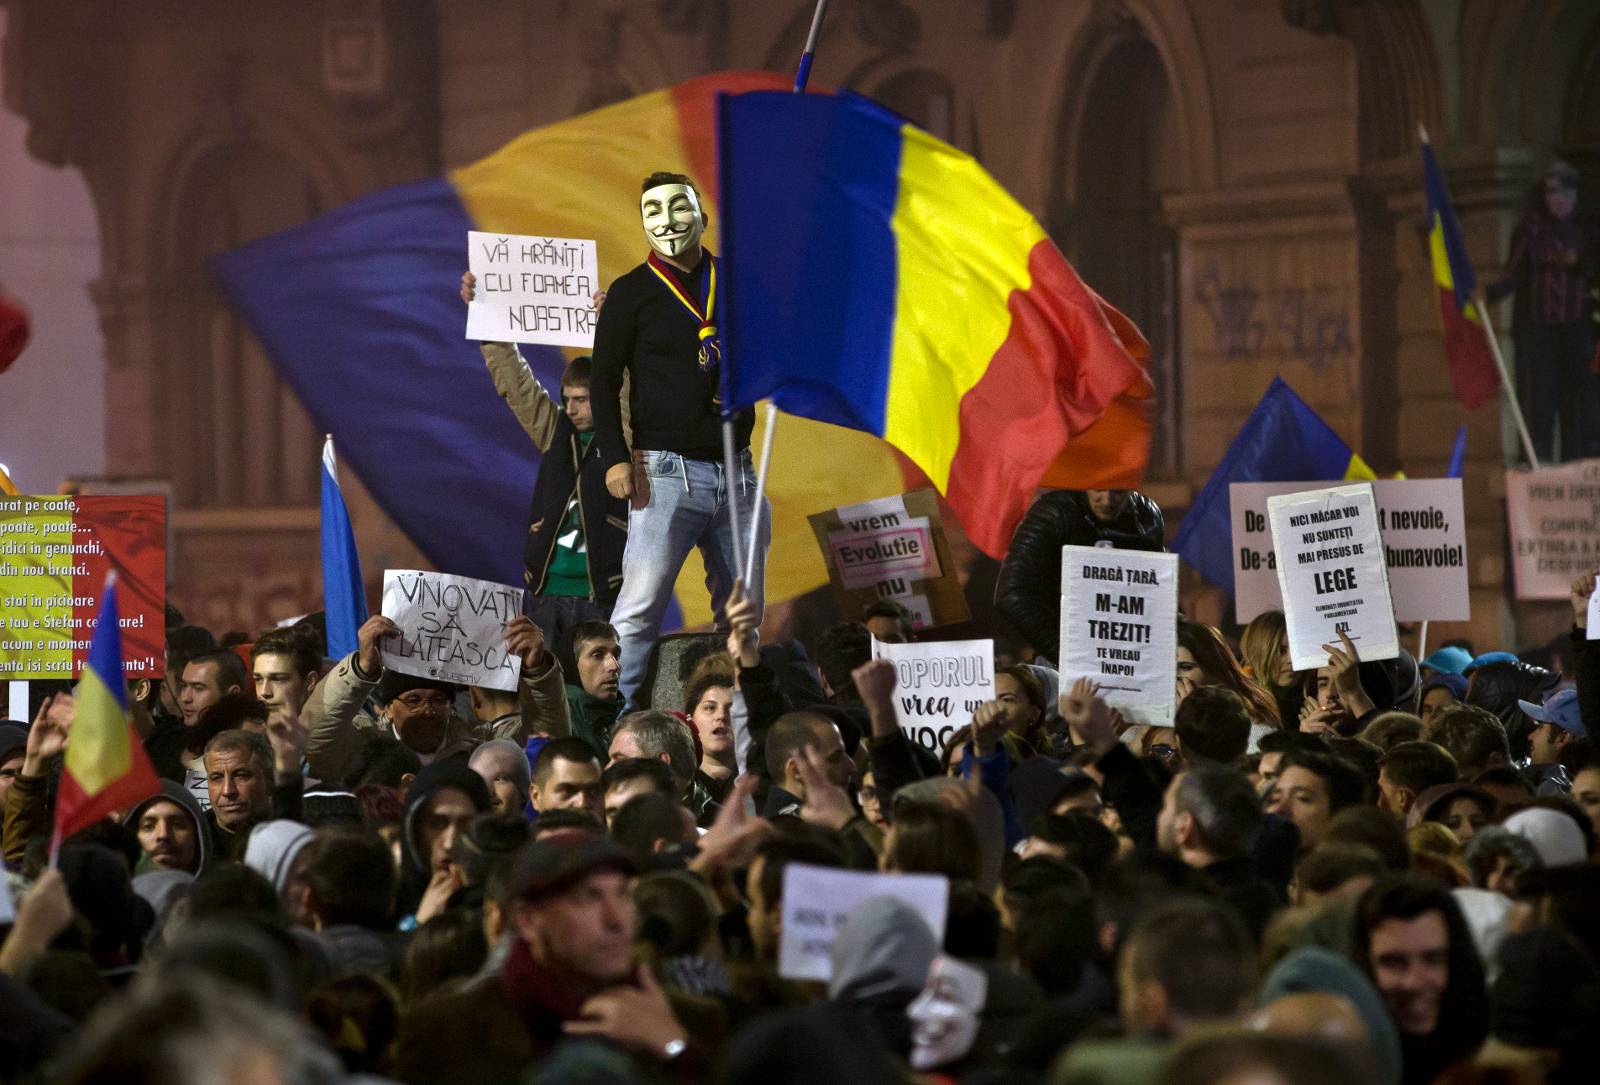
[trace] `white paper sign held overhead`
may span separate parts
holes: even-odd
[[[532,343],[592,349],[597,315],[592,296],[599,290],[597,248],[593,240],[514,235],[468,231],[468,267],[477,279],[474,299],[468,306],[466,338],[479,341]]]
[[[1061,678],[1063,690],[1078,678],[1089,678],[1101,685],[1102,696],[1132,723],[1170,725],[1175,699],[1176,635],[1178,555],[1067,545],[1062,551]]]
[[[458,684],[482,686],[508,691],[516,690],[522,661],[506,650],[504,626],[521,613],[521,588],[454,575],[420,570],[385,570],[381,611],[401,629],[400,637],[382,641],[382,665],[399,672]]]

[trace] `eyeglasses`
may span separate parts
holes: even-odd
[[[435,708],[442,709],[449,706],[451,699],[445,694],[437,691],[432,693],[410,693],[399,696],[395,699],[409,710],[417,711],[427,708]]]

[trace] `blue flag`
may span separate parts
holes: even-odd
[[[364,584],[351,524],[339,484],[332,435],[325,442],[322,460],[321,503],[321,535],[327,651],[330,658],[339,659],[358,649],[357,632],[368,616]]]
[[[1461,478],[1463,473],[1467,434],[1467,425],[1464,423],[1459,426],[1446,476],[1448,478]]]
[[[1234,563],[1229,484],[1237,482],[1321,481],[1374,479],[1374,472],[1280,377],[1275,379],[1244,424],[1184,518],[1173,540],[1173,549],[1212,584],[1232,592]]]

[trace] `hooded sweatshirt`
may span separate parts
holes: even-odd
[[[468,794],[479,813],[491,810],[491,800],[484,780],[461,759],[445,759],[428,764],[416,777],[407,793],[402,818],[402,853],[398,902],[401,914],[414,913],[431,878],[430,857],[420,852],[418,845],[419,817],[427,802],[440,790],[454,788]]]
[[[197,876],[207,869],[215,853],[215,844],[211,834],[210,821],[192,795],[181,783],[163,778],[161,792],[135,805],[122,820],[126,827],[137,832],[139,821],[146,809],[155,802],[166,801],[175,803],[185,811],[195,826],[196,838],[196,859],[194,867],[189,873]],[[147,856],[142,856],[134,873],[139,874],[164,868],[152,863]]]
[[[252,829],[245,849],[244,864],[268,879],[281,897],[288,882],[295,858],[312,838],[313,830],[298,822],[280,819],[260,823]]]
[[[828,990],[830,1001],[859,1010],[876,1021],[889,1048],[904,1059],[909,1053],[911,1042],[910,1023],[904,1011],[921,991],[940,946],[927,924],[913,907],[893,897],[871,897],[861,902],[849,914],[834,941],[831,952],[833,968]]]

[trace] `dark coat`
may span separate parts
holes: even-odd
[[[567,505],[576,491],[586,548],[592,600],[606,607],[614,604],[622,581],[622,559],[628,533],[628,509],[626,501],[612,497],[605,485],[606,468],[593,441],[584,452],[578,433],[564,412],[557,421],[555,435],[548,451],[542,456],[529,515],[529,528],[524,545],[525,583],[536,596],[543,591]]]
[[[1162,551],[1165,525],[1160,508],[1143,494],[1133,493],[1119,518],[1106,525],[1092,517],[1085,492],[1060,490],[1044,493],[1035,501],[1016,530],[997,578],[995,606],[1028,640],[1034,650],[1054,661],[1059,658],[1059,614],[1061,587],[1061,548],[1065,545],[1091,546],[1108,544],[1117,549]]]

